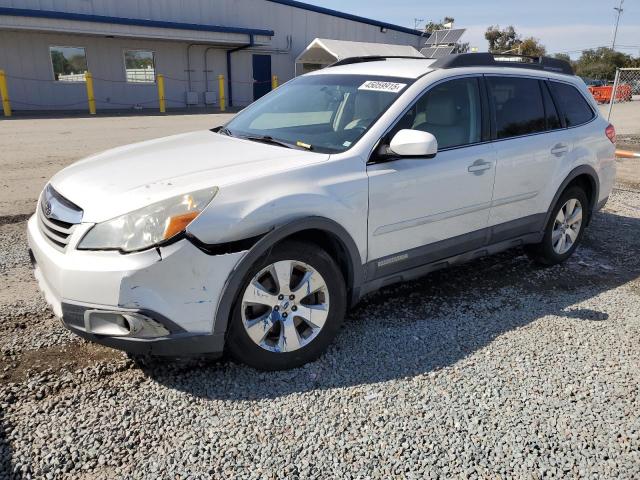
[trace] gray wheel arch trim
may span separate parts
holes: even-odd
[[[581,165],[572,170],[561,184],[556,193],[551,203],[547,212],[543,228],[546,228],[554,208],[563,192],[572,181],[579,176],[585,174],[590,178],[593,189],[593,197],[590,201],[589,210],[589,216],[586,223],[588,225],[591,215],[595,210],[598,203],[600,185],[597,172],[590,165]]]
[[[248,251],[228,277],[215,313],[213,334],[222,334],[226,332],[228,323],[235,301],[243,280],[251,267],[259,258],[268,253],[270,249],[279,242],[295,234],[308,230],[322,230],[332,235],[340,241],[348,257],[349,275],[347,279],[347,290],[351,291],[352,305],[359,297],[360,287],[363,282],[364,268],[360,259],[360,254],[355,242],[349,233],[338,223],[325,217],[315,216],[296,220],[275,228],[260,238]]]

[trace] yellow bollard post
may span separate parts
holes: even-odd
[[[226,109],[226,102],[224,88],[224,75],[220,74],[219,76],[218,74],[219,92],[219,103],[220,111],[225,111]]]
[[[159,101],[159,108],[161,113],[165,113],[166,111],[165,95],[164,80],[164,75],[158,73],[157,77],[157,81]]]
[[[85,77],[88,103],[89,107],[89,113],[95,116],[96,112],[96,106],[94,93],[93,80],[91,72],[85,72]]]
[[[0,95],[2,98],[3,109],[5,117],[10,117],[12,114],[8,92],[5,73],[4,70],[0,70]]]
[[[278,77],[277,75],[273,75],[272,78],[272,90],[275,90],[277,87],[278,89]]]

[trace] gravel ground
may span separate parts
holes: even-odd
[[[46,310],[31,279],[24,237],[25,221],[0,225],[0,346],[4,360],[0,376],[2,478],[426,478],[539,478],[543,477],[636,478],[640,477],[640,192],[626,187],[616,190],[605,210],[596,215],[577,254],[563,265],[543,270],[531,264],[518,249],[374,293],[353,310],[336,342],[320,360],[299,370],[264,374],[227,361],[131,359],[121,353],[86,343],[68,334]]]

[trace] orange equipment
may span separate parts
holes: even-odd
[[[616,150],[615,153],[617,158],[640,158],[640,152],[636,152],[624,150]]]
[[[587,87],[595,99],[598,103],[608,103],[611,101],[613,86],[602,86],[598,87],[592,86]],[[630,101],[632,98],[632,89],[630,85],[622,84],[617,87],[616,96],[616,102]]]

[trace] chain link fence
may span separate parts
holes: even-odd
[[[604,86],[590,89],[595,98],[602,106],[602,110],[606,115],[608,120],[615,126],[617,134],[617,143],[621,149],[626,149],[637,155],[640,150],[640,68],[621,68],[617,69],[613,85]]]
[[[608,88],[612,90],[600,100],[603,103],[609,103],[608,112],[608,118],[610,121],[617,106],[624,104],[629,104],[624,108],[637,110],[640,115],[640,68],[622,68],[617,69],[613,86]],[[639,129],[638,133],[640,133],[640,124]]]

